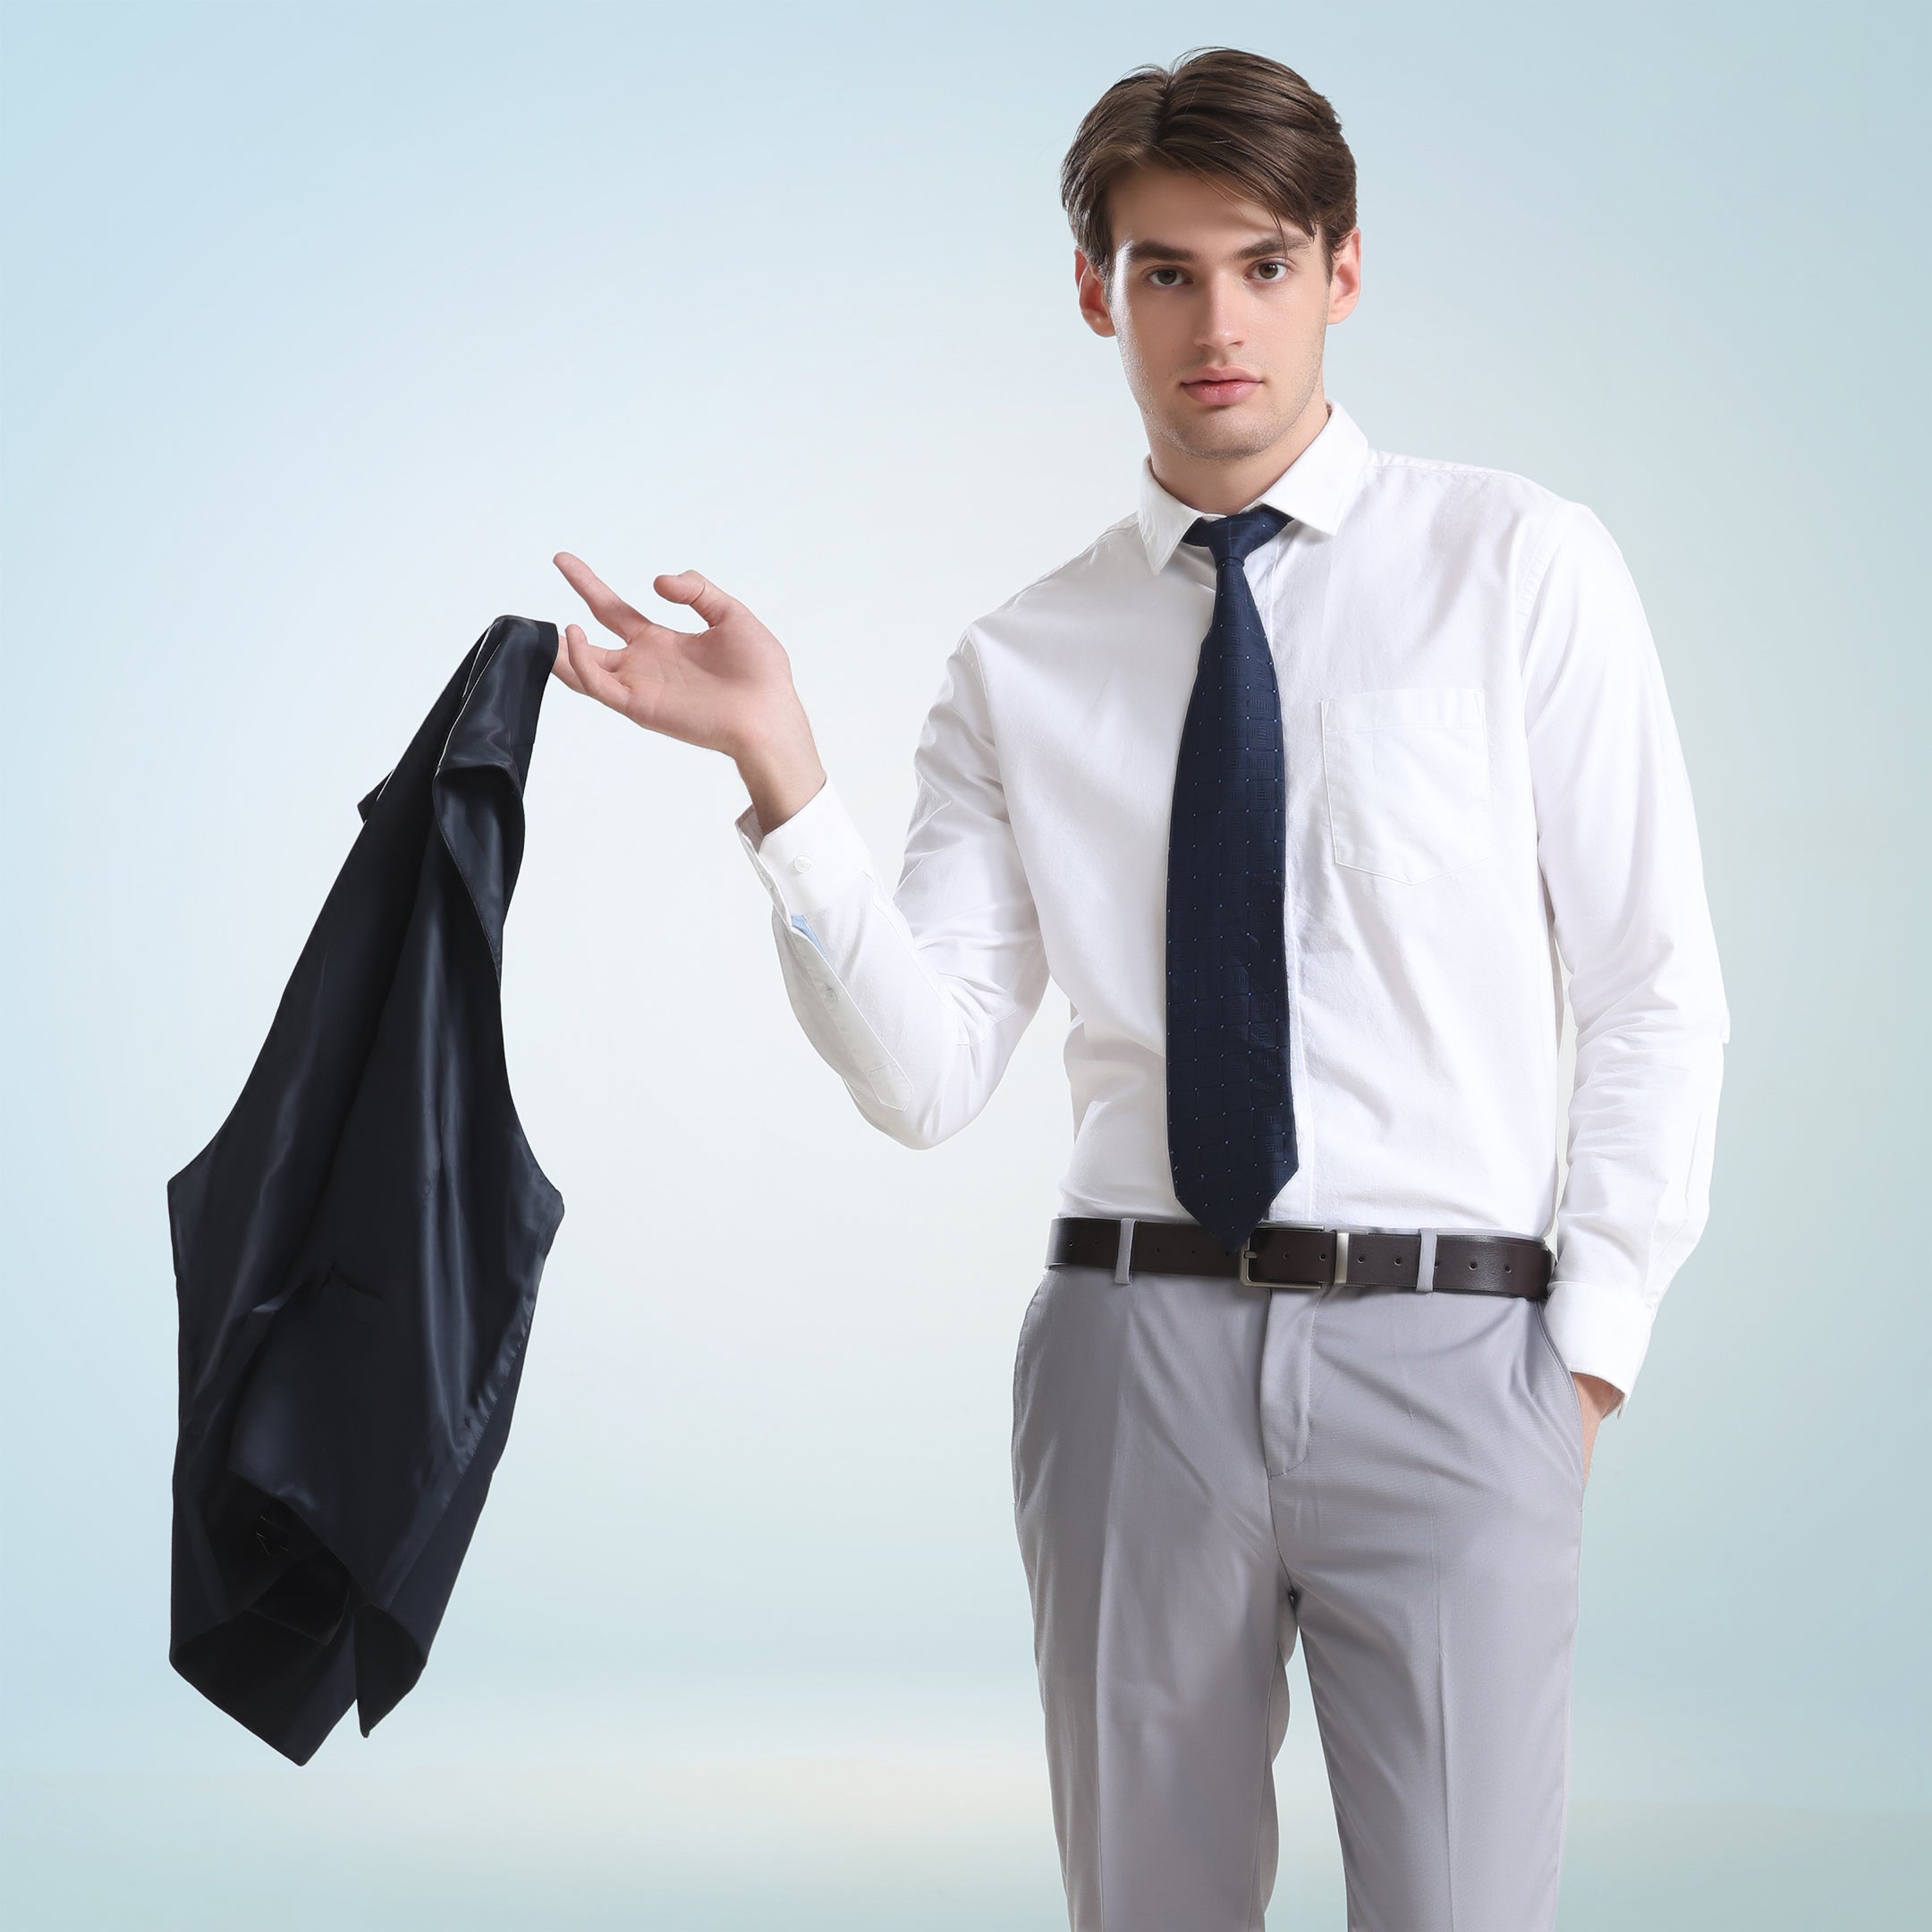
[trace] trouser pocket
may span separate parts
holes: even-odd
[[[1540,1341],[1540,1352],[1555,1377],[1555,1399],[1558,1414],[1566,1419],[1565,1436],[1574,1458],[1578,1489],[1581,1491],[1585,1479],[1583,1436],[1584,1423],[1580,1388],[1559,1353],[1545,1317],[1545,1304],[1539,1301],[1529,1304],[1534,1327]]]

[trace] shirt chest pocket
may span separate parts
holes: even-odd
[[[1321,701],[1324,775],[1333,858],[1337,866],[1409,883],[1421,882],[1486,857],[1494,841],[1485,694],[1477,688],[1430,687],[1354,693]]]

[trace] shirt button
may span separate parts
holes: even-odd
[[[792,870],[797,874],[801,874],[809,869],[812,862],[809,857],[801,855],[794,858],[791,862]]]

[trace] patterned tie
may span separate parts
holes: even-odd
[[[1291,1083],[1285,936],[1285,780],[1279,689],[1270,650],[1242,561],[1288,523],[1285,514],[1264,504],[1222,519],[1197,519],[1182,540],[1208,549],[1216,564],[1213,620],[1204,639],[1180,743],[1171,818],[1166,899],[1166,1050],[1168,1148],[1175,1193],[1189,1212],[1232,1250],[1241,1246],[1298,1165]]]

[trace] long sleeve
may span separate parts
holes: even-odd
[[[1568,1122],[1568,1169],[1555,1229],[1557,1260],[1546,1315],[1558,1351],[1573,1371],[1597,1374],[1629,1394],[1643,1360],[1658,1301],[1705,1226],[1722,1061],[1730,1025],[1704,886],[1690,790],[1651,632],[1623,555],[1598,518],[1581,505],[1566,504],[1556,513],[1540,576],[1530,585],[1524,648],[1526,722],[1541,869],[1577,1027],[1576,1075]]]
[[[815,1050],[842,1077],[863,1116],[907,1147],[932,1147],[965,1127],[987,1103],[1043,995],[1048,973],[1035,907],[1008,818],[984,684],[970,632],[952,652],[914,752],[916,795],[898,886],[885,892],[864,840],[830,781],[789,819],[765,833],[750,806],[733,823],[773,901],[773,928],[791,1006]]]

